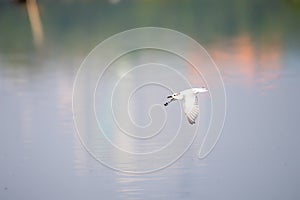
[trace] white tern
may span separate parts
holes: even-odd
[[[166,97],[170,99],[170,101],[165,103],[164,105],[166,106],[171,102],[175,100],[183,100],[183,106],[184,112],[190,124],[195,124],[195,121],[198,116],[200,111],[198,103],[198,99],[197,94],[200,93],[207,92],[208,90],[204,87],[200,88],[194,88],[188,89],[177,93],[171,94],[173,95]]]

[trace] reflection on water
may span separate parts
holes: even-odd
[[[44,37],[43,29],[40,17],[38,6],[36,0],[27,0],[26,3],[26,5],[30,22],[31,27],[35,44],[37,47],[41,47],[43,43]]]
[[[231,3],[192,1],[188,4],[179,1],[154,2],[142,1],[110,1],[114,3],[60,3],[63,7],[49,6],[48,1],[38,1],[41,22],[45,35],[42,50],[36,48],[26,8],[4,3],[0,4],[0,25],[7,29],[1,29],[0,50],[0,199],[35,199],[47,196],[50,199],[97,199],[101,197],[108,199],[148,199],[169,197],[173,199],[231,199],[238,196],[244,199],[298,199],[300,195],[298,190],[299,148],[298,122],[300,97],[298,92],[299,78],[299,33],[298,23],[299,15],[296,4],[289,1],[231,1]],[[216,62],[224,79],[228,98],[228,113],[222,137],[212,154],[206,160],[198,160],[196,156],[203,135],[199,135],[189,151],[171,167],[152,174],[136,175],[117,173],[101,165],[84,150],[75,132],[72,113],[72,87],[76,71],[87,52],[100,41],[113,34],[137,26],[161,26],[175,29],[192,36],[203,44]],[[199,84],[199,80],[194,74],[193,68],[184,65],[181,70],[195,86]],[[133,145],[114,137],[123,145],[135,150],[140,144]],[[105,153],[127,164],[134,164],[134,161]],[[195,52],[190,54],[190,59],[198,56]],[[134,81],[123,87],[134,87]],[[125,63],[129,67],[135,60]],[[146,122],[148,117],[144,117],[140,122]],[[180,10],[181,16],[175,14]]]
[[[226,74],[224,78],[227,83],[236,82],[250,86],[254,84],[258,84],[263,90],[275,89],[274,81],[280,77],[281,68],[283,64],[282,55],[283,47],[278,40],[272,42],[268,44],[255,44],[255,41],[248,35],[250,34],[245,34],[238,37],[229,43],[221,43],[214,45],[210,48],[212,56],[214,57],[217,62],[221,63],[222,67],[226,68]]]

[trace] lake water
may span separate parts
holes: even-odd
[[[55,5],[45,0],[38,3],[42,31],[32,29],[31,24],[35,22],[28,15],[28,7],[10,2],[0,4],[0,195],[0,199],[183,199],[300,199],[300,174],[299,118],[300,112],[300,55],[299,1],[239,1],[231,0],[227,2],[207,1],[110,1],[97,3],[92,1],[57,1]],[[125,158],[86,134],[93,131],[91,116],[82,116],[84,131],[78,134],[73,120],[72,101],[73,84],[78,70],[85,57],[97,44],[114,34],[130,29],[145,26],[155,26],[174,29],[192,37],[205,47],[219,69],[225,85],[227,101],[225,123],[220,139],[211,153],[203,159],[197,158],[203,136],[202,131],[206,128],[211,115],[209,95],[199,95],[201,114],[196,124],[201,124],[196,139],[187,151],[171,165],[155,172],[138,174],[112,170],[95,159],[81,143],[80,134],[100,154],[122,169],[139,169],[143,161]],[[132,120],[142,127],[152,122],[153,131],[131,131],[141,137],[152,136],[162,125],[161,121],[168,120],[162,133],[168,133],[149,143],[145,139],[131,142],[118,135],[120,131],[107,121],[109,97],[105,95],[112,91],[110,86],[97,87],[96,96],[95,114],[105,125],[102,130],[109,133],[108,138],[130,152],[147,152],[161,147],[173,138],[179,123],[184,134],[195,133],[194,126],[190,126],[181,111],[180,103],[172,103],[162,111],[163,106],[150,109],[152,105],[163,104],[171,91],[159,85],[152,84],[139,88],[140,80],[149,79],[175,81],[174,90],[184,89],[177,77],[159,71],[164,67],[150,66],[154,68],[124,78],[115,99],[126,100]],[[174,68],[194,86],[205,85],[204,81],[179,59],[160,51],[146,50],[131,54],[115,63],[115,68],[104,79],[106,83],[117,79],[137,65],[155,58],[163,60]],[[128,117],[122,110],[124,106],[117,101],[115,105],[120,125],[126,128]],[[85,93],[82,94],[79,110],[86,108]],[[89,89],[89,77],[81,89]],[[161,154],[159,160],[169,159],[168,154]],[[198,56],[196,52],[191,52],[191,57]],[[136,88],[136,93],[128,97]]]

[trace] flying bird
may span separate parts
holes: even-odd
[[[163,105],[167,106],[170,103],[175,100],[181,100],[183,101],[183,105],[185,116],[186,114],[187,119],[190,124],[195,124],[195,121],[198,116],[200,111],[198,103],[198,99],[197,94],[200,93],[207,92],[208,90],[204,87],[200,88],[194,88],[188,89],[177,93],[171,94],[173,95],[166,97],[170,99],[171,100],[167,102]]]

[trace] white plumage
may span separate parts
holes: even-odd
[[[199,114],[200,110],[198,103],[198,99],[197,94],[200,93],[209,91],[205,88],[204,87],[200,88],[194,88],[188,89],[178,93],[174,93],[173,95],[167,97],[170,98],[170,101],[164,104],[166,106],[171,102],[175,100],[182,100],[183,102],[183,106],[184,112],[190,124],[195,124],[195,121]]]

